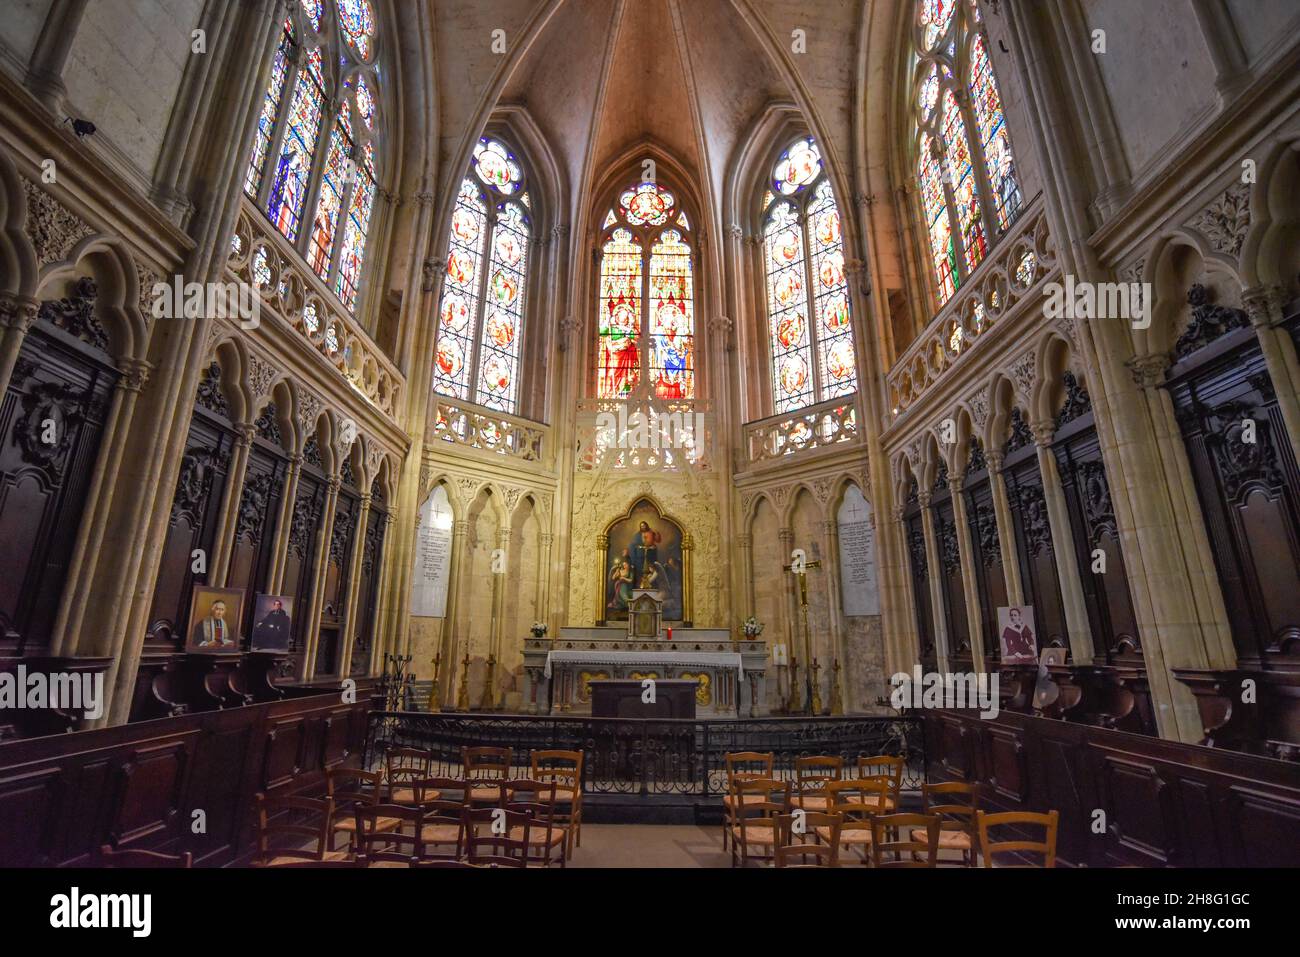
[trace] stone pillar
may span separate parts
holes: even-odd
[[[267,576],[268,588],[272,594],[280,594],[282,589],[293,517],[303,457],[300,453],[290,456],[272,549],[272,557]]]
[[[932,494],[929,490],[919,490],[918,497],[921,509],[928,570],[927,583],[930,590],[933,628],[935,632],[937,658],[939,670],[947,672],[950,668],[950,637],[947,631],[944,597],[939,578],[942,568],[930,505]]]
[[[318,532],[317,547],[313,562],[313,575],[314,587],[309,609],[308,627],[305,635],[302,680],[309,681],[314,677],[320,625],[320,617],[324,602],[324,589],[336,509],[341,482],[339,477],[333,476],[328,479],[328,491]]]
[[[360,499],[360,511],[354,532],[354,542],[348,570],[348,588],[344,603],[344,613],[340,654],[340,674],[345,677],[351,674],[351,658],[357,630],[361,623],[359,617],[360,607],[361,569],[364,561],[365,545],[372,496],[367,490]]]
[[[964,482],[964,475],[953,471],[948,480],[953,506],[953,512],[963,584],[964,611],[968,619],[968,632],[971,638],[971,652],[975,671],[984,671],[984,640],[974,556],[964,498],[961,494]]]
[[[801,666],[806,666],[802,644],[802,632],[797,593],[797,581],[792,587],[790,579],[782,582],[785,596],[785,632],[789,657],[793,658],[797,656]],[[788,527],[781,527],[778,533],[782,557],[789,556],[793,550],[793,531]]]
[[[848,700],[843,696],[846,687],[843,679],[848,659],[841,589],[841,561],[838,532],[838,524],[834,517],[830,517],[823,524],[824,546],[827,558],[823,566],[827,576],[829,608],[828,615],[830,630],[832,661],[826,663],[828,682],[840,681],[840,700],[848,707]],[[837,676],[833,667],[837,659],[842,668]]]
[[[1091,630],[1084,598],[1069,514],[1055,457],[1051,450],[1055,429],[1054,421],[1046,420],[1033,423],[1031,427],[1036,443],[1036,450],[1052,537],[1054,558],[1062,596],[1070,647],[1075,662],[1089,662],[1093,660],[1094,652]]]
[[[459,594],[469,531],[469,522],[463,518],[454,521],[451,563],[448,577],[449,585],[448,596],[443,618],[440,644],[443,649],[442,680],[445,684],[442,690],[441,700],[449,705],[457,699],[455,693],[460,672],[459,642],[457,633],[456,620],[459,610]]]
[[[28,87],[47,109],[57,117],[62,115],[67,90],[63,80],[63,72],[89,0],[53,0],[31,58],[25,82]]]
[[[536,586],[535,605],[537,620],[548,621],[548,596],[549,574],[553,536],[549,531],[543,531],[539,537],[540,551],[540,564]]]
[[[745,618],[755,614],[754,601],[754,576],[752,535],[748,533],[739,535],[739,545],[741,552],[741,569],[743,596],[743,606],[742,611]]]
[[[117,655],[118,651],[100,635],[92,633],[82,640],[79,626],[86,612],[85,593],[95,572],[96,557],[100,555],[112,507],[114,483],[126,450],[137,401],[151,369],[150,364],[141,359],[122,359],[119,364],[123,376],[117,382],[111,410],[106,420],[91,484],[86,496],[86,505],[62,592],[59,609],[49,645],[51,655]]]
[[[247,463],[255,431],[255,427],[247,422],[234,425],[237,433],[218,518],[213,547],[213,554],[208,557],[208,583],[216,587],[224,587],[234,544],[234,534],[238,519],[238,512],[245,483]]]
[[[1300,462],[1300,398],[1296,395],[1300,385],[1300,366],[1294,341],[1279,325],[1282,319],[1281,290],[1274,286],[1267,288],[1252,287],[1243,291],[1242,302],[1256,331],[1292,448],[1294,456]]]
[[[7,389],[24,339],[37,320],[39,304],[36,300],[23,297],[5,295],[0,297],[0,396],[4,395]]]
[[[605,567],[605,556],[608,545],[608,536],[603,533],[596,535],[594,543],[594,553],[593,557],[596,573],[596,584],[593,595],[594,603],[594,610],[593,625],[606,619],[605,601],[606,587],[606,577],[610,572]]]
[[[991,450],[984,453],[988,468],[999,541],[999,547],[1009,604],[1014,605],[1024,605],[1024,594],[1012,515],[1004,477],[1002,473],[1004,454],[1001,450]]]

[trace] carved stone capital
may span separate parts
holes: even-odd
[[[1147,354],[1138,355],[1126,360],[1125,364],[1129,369],[1134,381],[1140,388],[1149,389],[1157,387],[1164,381],[1165,374],[1171,363],[1171,355],[1167,351]]]
[[[709,324],[715,335],[722,339],[726,351],[730,352],[734,350],[734,343],[732,335],[734,328],[734,322],[729,316],[717,315],[710,319]]]
[[[581,321],[577,316],[569,315],[559,320],[558,327],[559,333],[557,347],[563,352],[567,352],[570,341],[575,338],[581,328]]]
[[[1242,304],[1246,311],[1254,328],[1269,328],[1282,322],[1282,304],[1283,296],[1281,288],[1275,285],[1251,287],[1242,291]]]
[[[1045,448],[1050,447],[1053,441],[1056,429],[1055,422],[1050,419],[1046,419],[1031,423],[1030,428],[1037,446]]]
[[[256,426],[252,423],[238,423],[233,426],[238,436],[236,444],[241,447],[247,447],[251,445],[256,432]]]
[[[330,494],[337,494],[343,484],[340,476],[330,476],[327,480],[327,489]]]
[[[145,360],[136,358],[125,358],[119,361],[119,366],[122,376],[118,383],[118,388],[128,392],[139,393],[147,382],[153,366]]]
[[[955,495],[962,491],[964,484],[964,476],[959,473],[954,474],[950,474],[948,481],[948,485],[951,492]]]
[[[0,297],[0,328],[7,329],[16,329],[24,336],[36,321],[39,310],[39,304],[36,300],[25,297],[5,295]]]
[[[993,449],[985,452],[985,460],[989,471],[993,473],[1000,473],[1004,463],[1004,453],[999,449]]]
[[[736,241],[741,241],[744,237],[744,229],[738,224],[732,223],[725,226],[725,232],[728,238]]]
[[[928,508],[931,502],[932,496],[932,492],[929,490],[918,490],[917,497],[919,503],[922,508]]]
[[[557,223],[551,229],[551,236],[554,241],[561,243],[565,241],[569,235],[570,229],[569,224]]]

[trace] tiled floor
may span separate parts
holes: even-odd
[[[576,849],[568,866],[578,868],[605,868],[628,867],[646,868],[699,867],[730,867],[730,852],[723,853],[721,842],[721,826],[703,827],[691,825],[649,825],[583,824],[582,846]]]

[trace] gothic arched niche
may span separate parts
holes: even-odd
[[[664,621],[681,622],[688,620],[689,590],[685,558],[686,542],[682,527],[647,498],[639,498],[628,511],[605,528],[605,548],[604,615],[606,621],[626,621],[632,589],[641,588],[661,589],[664,593]]]

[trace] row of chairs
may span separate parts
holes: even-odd
[[[786,867],[791,856],[814,856],[823,864],[856,854],[865,863],[881,866],[935,866],[940,851],[959,852],[961,864],[974,867],[981,850],[986,867],[1002,854],[1041,855],[1043,866],[1054,867],[1058,812],[987,814],[979,809],[979,785],[960,782],[922,785],[923,814],[901,814],[903,758],[885,755],[857,758],[857,777],[844,777],[845,763],[840,756],[815,756],[796,759],[794,782],[776,779],[772,753],[738,752],[726,756],[727,792],[725,799],[724,849],[731,844],[733,866],[755,859]],[[991,840],[989,829],[1007,827],[1042,826],[1043,840]]]
[[[386,753],[383,771],[341,768],[328,771],[325,798],[257,796],[257,866],[453,866],[453,862],[475,866],[565,866],[578,838],[581,820],[582,753],[565,751],[535,751],[530,754],[530,778],[508,778],[514,756],[508,748],[463,748],[461,777],[432,776],[433,754],[418,748],[392,748]],[[346,838],[346,847],[338,847],[340,834]]]

